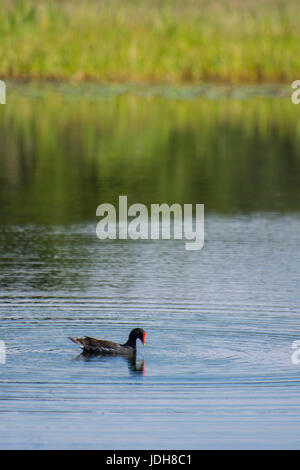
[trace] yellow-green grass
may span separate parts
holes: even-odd
[[[92,80],[103,83],[114,82],[151,83],[177,83],[215,81],[237,83],[288,82],[300,77],[300,0],[104,0],[2,0],[0,12],[0,78],[79,81]]]

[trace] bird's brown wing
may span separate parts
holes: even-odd
[[[86,336],[83,338],[75,338],[69,337],[70,340],[77,344],[82,348],[85,350],[92,352],[92,351],[104,353],[112,353],[116,352],[120,349],[120,345],[117,343],[112,342],[103,340],[100,340]]]

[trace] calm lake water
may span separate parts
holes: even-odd
[[[300,339],[300,149],[299,110],[286,97],[260,94],[232,96],[225,92],[191,97],[187,92],[174,93],[101,89],[81,94],[76,87],[66,92],[61,89],[11,85],[6,104],[0,108],[1,155],[0,160],[0,312],[1,320],[0,339],[6,343],[6,363],[0,365],[0,447],[6,449],[82,448],[121,449],[299,448],[300,398],[300,364],[292,364],[292,342]],[[201,251],[186,251],[181,240],[133,241],[100,241],[96,236],[96,207],[103,202],[116,203],[120,194],[127,194],[129,203],[205,203],[205,245]],[[145,348],[138,342],[137,362],[133,364],[122,358],[95,358],[88,360],[78,356],[81,350],[66,337],[84,335],[124,342],[133,327],[143,327],[147,332]]]

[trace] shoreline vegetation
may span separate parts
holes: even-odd
[[[180,85],[210,82],[236,84],[289,83],[298,77],[300,66],[299,44],[300,40],[300,8],[298,0],[267,0],[263,3],[259,0],[248,2],[241,0],[185,0],[129,0],[84,0],[3,0],[0,15],[0,79],[47,81],[51,80],[76,83],[90,81],[105,84],[111,83],[162,84]]]

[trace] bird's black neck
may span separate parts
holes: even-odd
[[[121,346],[129,347],[133,347],[132,348],[136,349],[136,339],[138,338],[129,337],[127,342]]]

